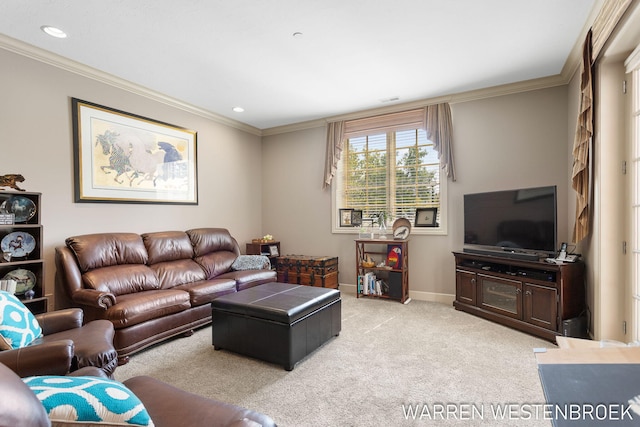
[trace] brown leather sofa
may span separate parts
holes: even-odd
[[[82,310],[77,308],[72,308],[38,314],[35,316],[44,334],[23,348],[0,351],[0,362],[10,368],[21,377],[37,375],[64,375],[77,369],[89,366],[98,368],[108,377],[112,377],[117,366],[117,353],[113,346],[114,328],[112,324],[105,320],[100,320],[84,323]]]
[[[268,427],[275,427],[275,422],[266,415],[234,405],[225,403],[187,392],[155,379],[147,376],[137,376],[123,382],[142,402],[156,427],[167,427],[184,426],[197,427],[201,426],[216,427],[230,426],[239,427],[261,426]],[[36,396],[18,376],[4,365],[0,364],[0,427],[28,426],[33,427],[50,427],[51,423],[45,409]],[[90,367],[76,371],[73,375],[102,376],[100,371]]]
[[[87,320],[104,319],[111,321],[115,328],[114,345],[117,351],[120,364],[127,363],[129,355],[178,334],[190,334],[194,329],[211,323],[211,301],[216,297],[261,284],[276,281],[276,272],[269,269],[255,270],[233,270],[232,266],[240,253],[238,243],[225,228],[199,228],[185,231],[172,231],[148,233],[140,235],[133,233],[105,233],[76,236],[66,239],[66,246],[56,248],[56,286],[65,291],[70,304],[83,309]]]

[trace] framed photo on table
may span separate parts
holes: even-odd
[[[359,227],[362,225],[363,221],[363,211],[354,209],[351,213],[351,225],[354,227]]]
[[[417,208],[415,216],[415,227],[437,227],[436,217],[437,219],[437,208]]]
[[[144,117],[78,99],[72,97],[72,111],[74,166],[75,202],[145,203],[154,204],[198,204],[197,181],[197,132]]]
[[[276,245],[270,245],[269,248],[270,256],[279,256],[278,246]]]
[[[339,209],[339,219],[340,227],[353,227],[352,221],[352,217],[353,209]]]
[[[363,223],[363,211],[359,209],[339,209],[339,215],[340,227],[360,227]]]

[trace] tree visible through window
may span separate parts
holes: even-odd
[[[364,218],[376,218],[381,213],[385,213],[389,219],[406,218],[413,222],[416,208],[423,207],[440,207],[439,159],[431,141],[427,140],[425,130],[415,129],[360,137],[350,138],[347,142],[339,170],[343,175],[342,196],[338,195],[338,205],[353,209],[362,209]]]

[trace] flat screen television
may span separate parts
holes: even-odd
[[[526,188],[470,194],[464,195],[464,251],[512,257],[532,260],[554,255],[557,244],[557,186],[547,186],[545,187]]]

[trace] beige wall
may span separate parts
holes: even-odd
[[[458,178],[457,182],[449,184],[449,233],[445,236],[412,236],[410,243],[410,296],[414,298],[451,302],[455,291],[454,259],[450,251],[462,249],[463,194],[473,192],[548,185],[558,185],[558,199],[559,241],[570,240],[568,225],[569,163],[567,144],[567,86],[552,88],[453,104],[454,139]],[[340,283],[352,291],[355,280],[355,235],[331,234],[331,213],[330,192],[321,189],[326,135],[323,127],[263,137],[263,230],[280,238],[283,253],[339,256]]]
[[[42,222],[45,228],[45,260],[47,264],[47,290],[53,287],[53,250],[70,235],[106,231],[130,231],[139,232],[207,226],[228,227],[242,245],[253,237],[271,233],[282,242],[282,254],[334,255],[340,257],[340,281],[348,292],[355,281],[355,235],[331,234],[331,193],[321,189],[325,143],[325,127],[320,127],[267,136],[260,137],[200,116],[4,50],[0,50],[0,79],[11,83],[0,101],[0,139],[3,148],[0,160],[0,173],[22,173],[27,178],[26,189],[43,193]],[[462,248],[462,198],[465,193],[542,185],[557,185],[559,192],[559,240],[568,240],[569,154],[567,147],[567,86],[551,88],[452,104],[458,181],[449,185],[449,233],[445,236],[413,236],[410,245],[410,294],[412,298],[451,302],[455,291],[453,252]],[[77,204],[73,202],[73,164],[70,97],[74,97],[196,130],[198,135],[199,206],[178,206],[117,204]]]
[[[0,80],[3,88],[0,97],[0,174],[21,173],[26,177],[23,187],[29,191],[42,192],[41,218],[44,229],[44,251],[47,293],[53,293],[54,261],[54,247],[64,244],[65,237],[78,234],[108,231],[123,231],[142,232],[164,230],[184,230],[195,227],[224,227],[229,229],[244,249],[244,242],[262,234],[261,218],[262,202],[261,194],[262,158],[260,137],[202,117],[46,64],[0,49]],[[73,203],[73,165],[71,111],[71,96],[190,129],[198,131],[198,166],[199,202],[198,206]]]

